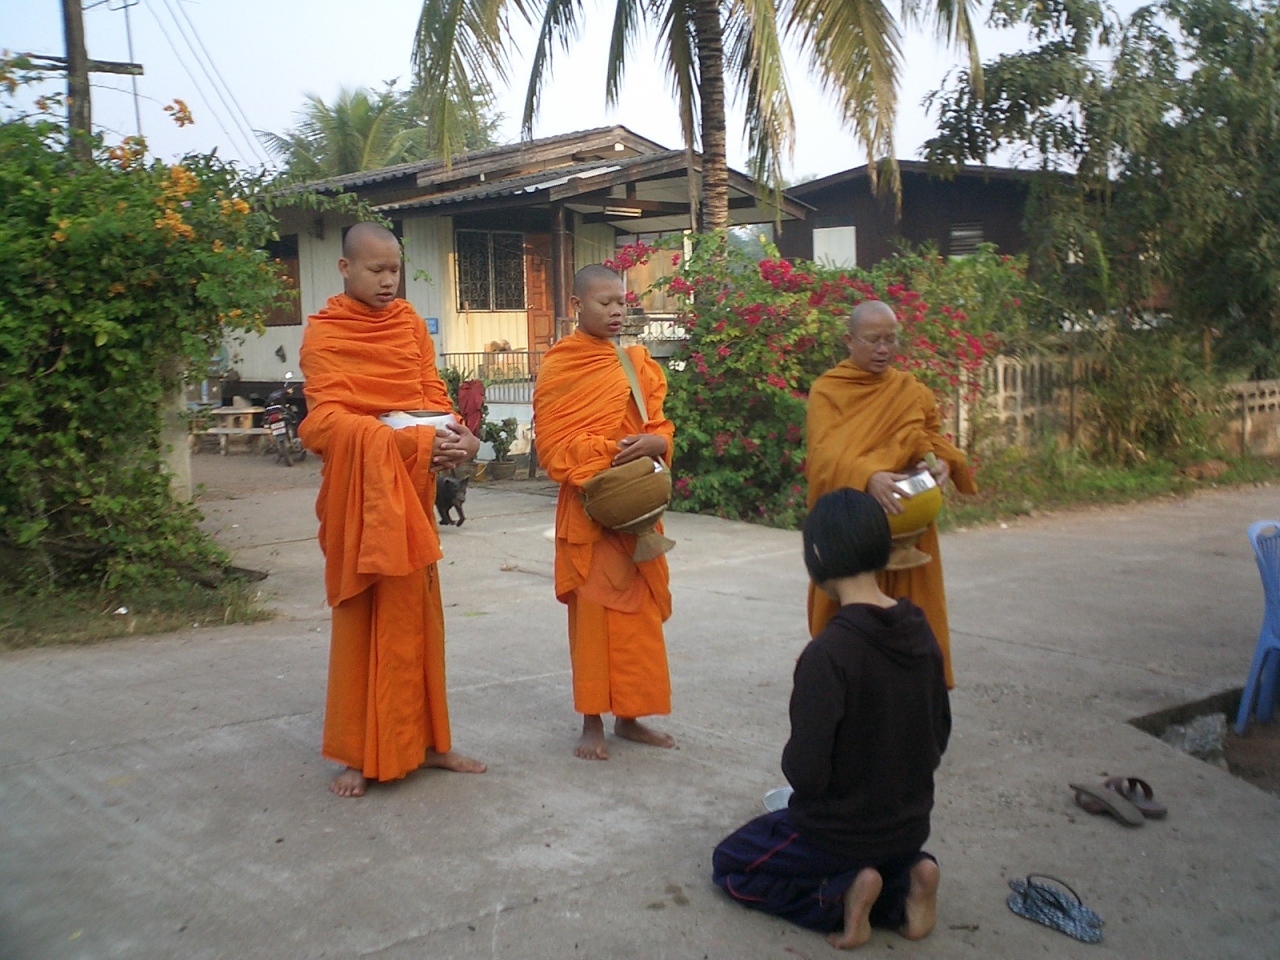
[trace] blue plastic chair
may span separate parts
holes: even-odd
[[[1248,528],[1248,537],[1255,553],[1264,588],[1265,608],[1263,621],[1247,682],[1244,688],[1235,726],[1236,732],[1242,736],[1246,729],[1255,696],[1257,700],[1256,718],[1262,722],[1269,722],[1273,717],[1280,680],[1280,521],[1267,520],[1254,523]]]

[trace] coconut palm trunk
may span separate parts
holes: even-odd
[[[700,225],[702,232],[727,229],[729,222],[724,72],[724,39],[718,0],[694,0],[694,22],[699,69],[698,88],[700,111],[700,135],[702,151],[702,179]]]

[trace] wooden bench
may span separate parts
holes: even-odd
[[[256,438],[271,435],[272,431],[265,427],[215,427],[193,432],[192,437],[196,439],[207,436],[214,436],[218,437],[220,454],[224,456],[228,453],[229,442],[231,438],[246,438],[250,449],[254,449],[257,442]]]

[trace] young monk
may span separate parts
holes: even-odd
[[[909,373],[894,367],[900,328],[894,311],[884,302],[871,300],[859,304],[851,313],[845,338],[849,358],[814,381],[809,396],[806,426],[806,469],[809,506],[830,491],[848,486],[869,493],[890,515],[902,512],[893,484],[907,477],[907,471],[926,469],[925,454],[936,454],[936,479],[941,485],[949,478],[962,493],[977,492],[963,453],[943,436],[941,420],[932,391]],[[929,563],[912,569],[879,573],[880,588],[894,598],[906,597],[924,610],[944,655],[948,688],[954,685],[950,653],[948,618],[936,524],[931,524],[917,546],[932,558]],[[816,637],[839,607],[812,584],[809,588],[810,633]]]
[[[402,255],[397,238],[383,226],[366,222],[351,227],[344,239],[339,269],[344,279],[344,294],[332,297],[321,312],[309,318],[300,354],[309,411],[298,432],[306,445],[325,459],[317,504],[328,603],[334,609],[322,754],[344,766],[329,787],[340,797],[362,797],[369,781],[395,780],[422,766],[482,774],[486,765],[452,751],[446,698],[443,613],[436,564],[442,555],[434,519],[435,469],[447,469],[475,456],[479,440],[460,422],[439,433],[433,426],[394,430],[377,418],[394,410],[452,410],[447,389],[437,370],[432,342],[420,317],[407,302],[396,298]]]
[[[876,574],[888,562],[891,540],[886,513],[872,496],[844,488],[820,497],[809,513],[803,531],[804,559],[813,583],[837,603],[837,613],[798,658],[790,704],[791,736],[782,754],[782,769],[794,789],[789,806],[751,821],[723,841],[713,854],[713,878],[735,901],[826,933],[832,946],[851,949],[869,942],[872,926],[891,928],[912,941],[926,937],[935,925],[939,864],[921,849],[929,834],[935,771],[949,739],[951,718],[941,652],[922,611],[908,600],[892,600],[877,585]]]
[[[601,264],[582,268],[574,278],[570,307],[578,314],[577,330],[550,348],[541,365],[533,399],[538,451],[549,476],[560,484],[555,531],[555,592],[567,607],[575,709],[584,717],[575,755],[583,759],[607,760],[602,714],[612,713],[617,737],[670,749],[674,739],[640,722],[638,717],[670,713],[670,686],[662,623],[671,615],[671,600],[665,556],[636,564],[631,558],[637,538],[605,529],[588,517],[582,504],[582,484],[605,469],[648,456],[670,464],[674,426],[662,413],[667,386],[662,371],[642,346],[628,348],[648,409],[638,410],[615,346],[626,313],[625,292],[621,277]]]

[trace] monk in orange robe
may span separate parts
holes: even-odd
[[[845,486],[869,493],[892,515],[903,512],[894,483],[926,467],[925,454],[936,454],[935,478],[941,486],[948,478],[964,493],[977,492],[963,453],[941,435],[941,420],[933,393],[910,373],[891,367],[898,343],[898,322],[890,306],[880,301],[866,301],[853,310],[845,338],[850,357],[815,381],[809,395],[806,430],[806,468],[809,506],[827,493]],[[936,523],[930,525],[917,547],[932,558],[928,564],[911,569],[878,573],[880,589],[895,599],[905,597],[923,609],[942,650],[948,689],[954,686],[949,645],[949,628]],[[809,585],[810,634],[816,636],[836,612],[839,605]]]
[[[378,224],[361,222],[347,232],[339,265],[346,293],[331,298],[321,312],[309,318],[300,354],[309,412],[298,430],[305,445],[323,457],[322,483],[317,502],[327,601],[334,608],[322,754],[344,766],[329,788],[340,797],[362,796],[369,780],[390,781],[422,766],[478,773],[486,766],[452,751],[445,686],[444,621],[436,564],[442,556],[433,511],[436,468],[447,469],[475,456],[480,443],[465,426],[392,428],[377,418],[392,411],[453,410],[447,389],[437,370],[433,345],[424,323],[407,302],[396,298],[402,254],[396,236]]]
[[[555,527],[555,589],[557,598],[568,606],[568,627],[575,710],[583,715],[583,729],[574,754],[583,759],[607,760],[602,714],[613,713],[615,736],[651,745],[672,748],[672,738],[638,721],[638,717],[670,713],[670,685],[662,625],[672,613],[666,557],[636,563],[632,558],[636,537],[606,529],[586,516],[581,485],[601,471],[647,456],[670,464],[675,426],[662,415],[667,385],[661,369],[643,347],[627,347],[648,409],[640,413],[614,344],[626,315],[625,290],[619,275],[601,265],[591,265],[575,275],[570,305],[578,314],[578,330],[557,342],[543,359],[534,394],[534,418],[539,456],[549,476],[560,484]]]

